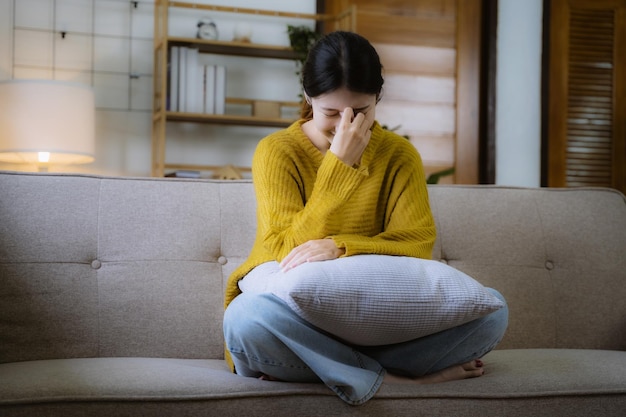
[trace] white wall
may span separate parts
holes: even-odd
[[[0,0],[0,80],[31,78],[72,80],[90,85],[94,88],[96,100],[96,160],[93,164],[74,166],[51,166],[50,171],[78,172],[112,175],[149,176],[151,169],[151,124],[153,55],[152,50],[154,0],[138,0],[136,8],[129,0]],[[249,127],[222,127],[210,125],[170,123],[168,129],[168,161],[218,165],[222,164],[249,165],[257,141],[274,129]],[[213,57],[229,67],[227,96],[288,101],[297,101],[300,89],[294,61],[278,60],[249,60],[233,57]],[[239,15],[173,8],[170,20],[170,35],[195,37],[197,20],[208,15],[217,23],[221,40],[232,40],[236,24],[245,21],[252,29],[252,42],[288,46],[286,24],[314,24],[309,20]],[[260,8],[293,12],[315,13],[316,2],[312,0],[267,0],[254,5],[245,0],[195,0],[199,3]],[[35,170],[34,166],[0,164],[0,169]],[[68,31],[64,39],[61,31]]]
[[[152,59],[151,46],[153,0],[138,0],[138,9],[132,9],[127,0],[0,0],[0,80],[29,77],[82,80],[95,87],[98,106],[96,162],[82,166],[51,167],[51,171],[65,171],[117,175],[150,176],[151,146],[150,104],[152,75]],[[542,0],[499,0],[496,144],[496,183],[509,185],[536,186],[540,184],[540,93]],[[273,130],[266,128],[222,128],[206,125],[170,124],[167,135],[178,140],[168,142],[168,152],[174,159],[207,164],[231,163],[248,166],[257,140]],[[291,89],[297,95],[299,87],[289,62],[267,65],[267,83],[248,82],[258,79],[264,66],[235,65],[236,71],[228,87],[230,96],[241,96],[247,93],[273,99],[292,100]],[[315,0],[268,0],[254,7],[308,13],[315,12]],[[281,44],[289,44],[284,29],[286,20],[270,20],[271,30],[253,32],[253,41]],[[197,14],[179,13],[172,24],[174,33],[193,32]],[[231,39],[236,21],[219,18],[218,23],[221,39]],[[251,7],[248,0],[206,0],[214,4]],[[64,44],[58,33],[61,24],[68,32],[77,31],[77,36],[68,35]],[[0,164],[0,169],[35,169],[31,167]],[[129,79],[130,70],[140,72],[139,79]]]
[[[496,107],[496,183],[501,185],[522,186],[539,186],[541,173],[541,125],[541,62],[542,40],[542,0],[498,0]]]

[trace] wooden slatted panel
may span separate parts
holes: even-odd
[[[456,47],[456,24],[457,0],[397,0],[391,1],[369,0],[353,0],[352,3],[357,5],[357,32],[376,43],[388,43],[408,45],[422,45],[444,47]]]
[[[390,73],[401,73],[418,74],[442,76],[450,76],[454,77],[456,72],[456,50],[452,48],[444,48],[377,43],[373,43],[380,57],[386,76]]]
[[[610,9],[601,10],[572,8],[570,14],[570,32],[569,37],[570,47],[569,60],[567,138],[566,153],[566,182],[568,186],[611,186],[612,176],[614,64],[614,11]]]
[[[456,169],[454,176],[443,177],[441,182],[478,183],[478,100],[481,11],[482,0],[324,0],[325,12],[333,14],[354,4],[357,16],[356,32],[366,37],[375,45],[384,66],[385,80],[382,100],[377,108],[377,119],[390,128],[400,126],[396,133],[409,136],[411,141],[421,153],[427,174],[452,167]]]
[[[385,73],[385,81],[382,99],[377,108],[377,119],[383,124],[391,128],[399,127],[396,132],[409,137],[411,141],[421,154],[427,174],[455,166],[456,108],[456,50],[450,48],[374,43],[381,58]],[[441,183],[452,182],[455,177],[444,177]]]

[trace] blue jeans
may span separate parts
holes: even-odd
[[[225,311],[224,320],[224,332],[226,344],[234,362],[237,374],[250,377],[258,377],[264,374],[284,381],[299,382],[323,382],[343,400],[352,405],[362,404],[371,398],[379,389],[386,371],[412,377],[419,377],[482,357],[496,346],[502,338],[508,323],[508,311],[507,307],[465,324],[431,335],[403,343],[379,346],[353,346],[339,340],[303,320],[282,300],[271,294],[259,294],[243,293],[234,299]],[[497,291],[490,289],[500,299],[505,300]]]

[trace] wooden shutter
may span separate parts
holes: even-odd
[[[551,5],[550,76],[548,135],[548,186],[607,186],[625,190],[626,138],[626,126],[624,80],[626,73],[624,55],[624,13],[626,9],[626,1],[552,0]]]

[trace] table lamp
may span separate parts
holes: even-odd
[[[95,107],[93,90],[87,85],[61,81],[47,80],[12,80],[0,82],[0,162],[37,164],[40,171],[47,171],[50,164],[80,164],[93,162],[95,146]]]

